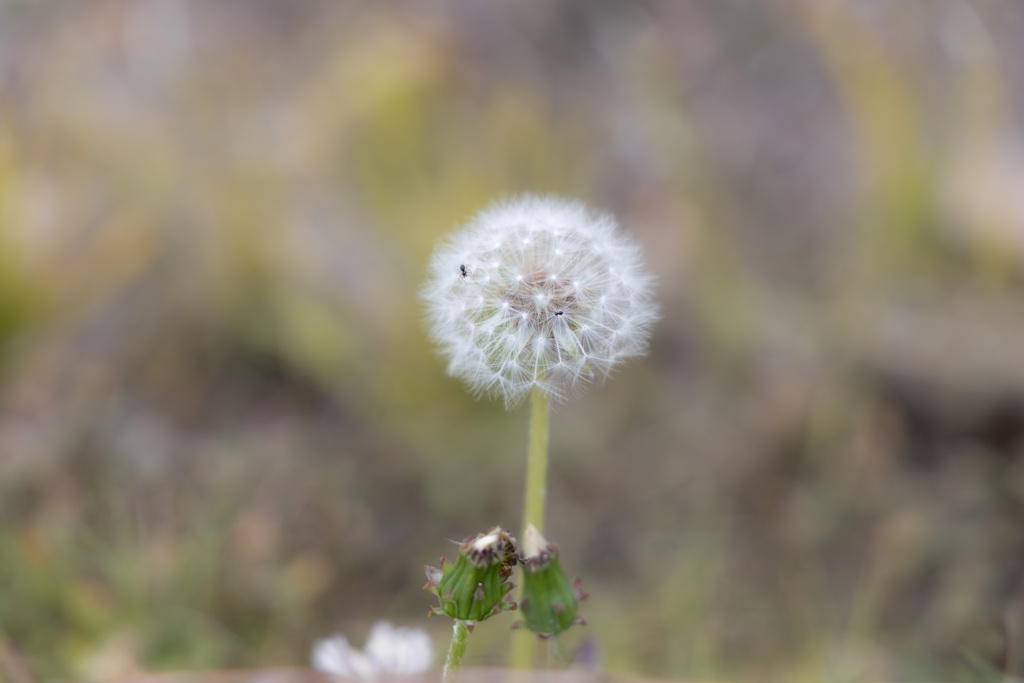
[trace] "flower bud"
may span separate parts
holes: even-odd
[[[439,597],[440,606],[431,608],[430,615],[443,614],[463,622],[471,629],[476,623],[502,611],[516,608],[515,602],[508,596],[514,585],[508,579],[517,560],[517,548],[516,541],[507,530],[495,526],[490,531],[466,538],[459,548],[459,556],[454,564],[441,557],[441,569],[427,565],[425,569],[428,581],[424,588]]]
[[[577,615],[578,602],[588,596],[581,588],[579,578],[570,582],[560,567],[557,546],[548,543],[533,525],[529,525],[524,538],[523,551],[523,596],[519,605],[526,620],[515,625],[524,626],[544,638],[560,633],[574,624],[585,624],[583,618]]]

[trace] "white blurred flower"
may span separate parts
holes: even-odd
[[[646,269],[639,246],[618,231],[615,219],[610,214],[593,212],[580,202],[529,195],[491,205],[436,249],[422,294],[427,306],[432,336],[449,360],[448,373],[463,380],[474,392],[503,397],[507,406],[515,405],[536,386],[554,400],[563,400],[583,383],[608,376],[621,360],[645,354],[650,328],[659,316],[652,298],[653,278]]]
[[[344,636],[339,634],[317,641],[313,647],[311,659],[314,668],[321,671],[342,676],[368,678],[381,674],[411,674],[426,671],[432,664],[433,654],[430,638],[426,632],[417,628],[395,627],[386,621],[378,621],[370,630],[364,650],[360,651],[352,647]]]

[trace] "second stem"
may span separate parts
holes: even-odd
[[[467,626],[461,621],[455,619],[453,627],[453,634],[448,653],[442,672],[442,683],[450,683],[456,680],[458,675],[458,670],[461,666],[462,660],[465,654],[468,637],[470,632]]]

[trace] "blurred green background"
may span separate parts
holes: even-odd
[[[422,566],[456,550],[449,542],[496,524],[519,528],[527,412],[469,398],[428,344],[416,292],[435,241],[495,197],[525,191],[568,195],[612,211],[645,248],[663,312],[648,356],[554,412],[548,534],[592,596],[582,607],[590,625],[565,636],[569,652],[588,638],[609,671],[722,680],[975,680],[1020,669],[1024,653],[1024,6],[1018,0],[810,0],[291,2],[264,0],[0,1],[0,679],[102,681],[145,670],[305,665],[313,640],[341,630],[358,644],[378,617],[429,629],[442,651],[450,624],[428,618]],[[512,614],[477,629],[468,658],[477,665],[503,662]]]

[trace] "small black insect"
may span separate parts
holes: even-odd
[[[460,264],[459,268],[461,272],[460,277],[464,280],[470,276],[470,272],[464,264]]]
[[[564,313],[564,311],[559,311],[554,314],[557,316],[562,316]]]

